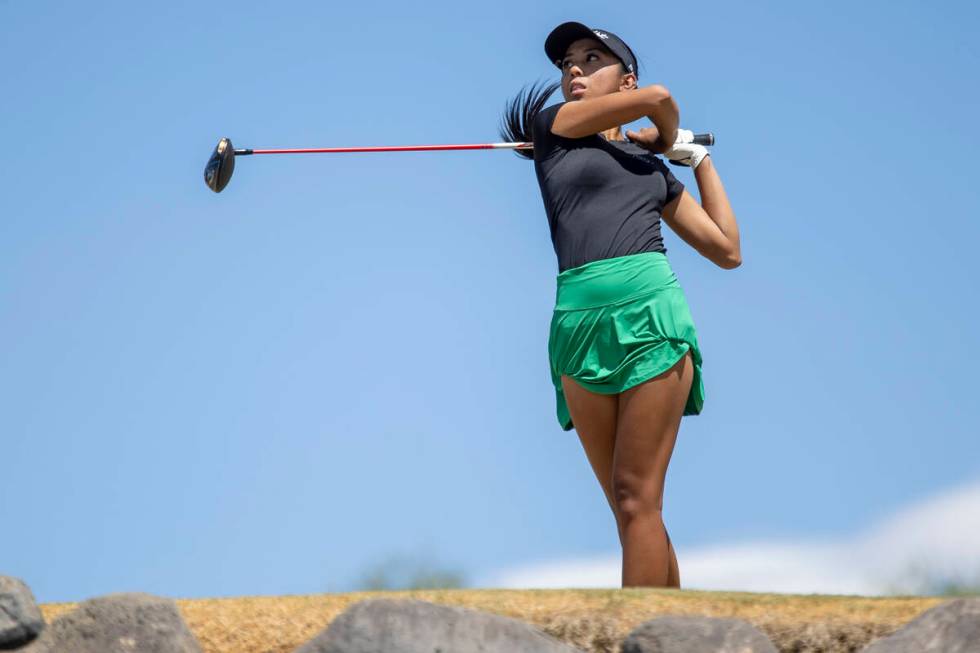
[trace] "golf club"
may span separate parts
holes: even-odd
[[[219,193],[227,186],[233,173],[236,157],[263,154],[341,153],[360,152],[424,151],[453,150],[502,149],[533,149],[533,143],[527,142],[445,145],[354,147],[290,149],[234,149],[230,138],[221,138],[206,165],[204,173],[205,182],[212,191]],[[714,144],[713,133],[695,134],[693,143],[709,146]]]

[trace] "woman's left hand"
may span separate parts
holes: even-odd
[[[696,169],[698,165],[702,162],[704,158],[710,155],[708,149],[704,146],[696,144],[692,143],[677,143],[664,154],[670,163],[680,166]]]
[[[660,132],[656,126],[642,128],[638,131],[628,130],[625,135],[628,140],[656,154],[663,154],[672,148],[674,142],[666,143],[660,138]]]

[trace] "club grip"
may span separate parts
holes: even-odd
[[[700,145],[707,146],[713,146],[715,141],[713,133],[709,133],[695,134],[694,137],[693,142]]]

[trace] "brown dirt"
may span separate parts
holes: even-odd
[[[488,611],[532,623],[552,635],[591,653],[618,653],[620,643],[632,629],[647,620],[663,614],[686,614],[742,618],[766,632],[782,653],[827,652],[857,652],[876,637],[888,635],[933,606],[950,599],[945,597],[866,597],[823,595],[801,595],[630,588],[626,589],[533,590],[426,590],[195,599],[176,599],[179,610],[206,653],[289,653],[316,635],[351,604],[367,598],[409,598]],[[39,605],[47,622],[76,607],[77,603],[52,603]]]

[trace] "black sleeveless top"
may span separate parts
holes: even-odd
[[[562,103],[543,108],[533,121],[534,165],[549,223],[552,241],[558,259],[559,273],[592,261],[643,252],[656,251],[666,253],[661,234],[661,214],[663,207],[683,191],[684,187],[659,157],[633,143],[609,141],[597,134],[579,138],[567,138],[551,133],[551,126]]]

